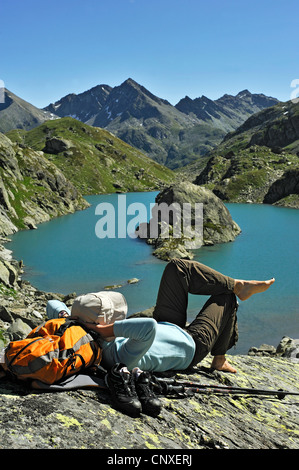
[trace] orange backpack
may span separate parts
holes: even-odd
[[[99,364],[101,357],[101,350],[91,332],[86,331],[81,324],[75,321],[64,318],[60,318],[48,321],[32,330],[25,339],[10,342],[5,352],[5,364],[4,368],[14,377],[21,380],[36,379],[48,384],[53,384],[94,364]]]

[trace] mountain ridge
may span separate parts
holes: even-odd
[[[176,108],[186,113],[193,113],[200,119],[214,121],[215,123],[215,118],[220,120],[223,115],[229,120],[223,128],[223,129],[228,132],[236,129],[236,124],[242,125],[245,120],[244,117],[254,114],[264,108],[267,108],[278,103],[277,98],[268,97],[263,94],[252,94],[246,89],[234,96],[232,95],[226,94],[214,101],[203,95],[202,97],[193,99],[193,100],[187,96],[176,104]],[[219,122],[219,127],[222,127]]]
[[[66,100],[70,95],[44,108],[45,110],[55,112],[62,117],[68,113],[88,124],[105,128],[110,131],[129,144],[144,152],[156,161],[173,169],[183,166],[205,154],[221,142],[227,132],[234,130],[246,120],[249,116],[265,107],[271,106],[278,102],[277,98],[267,97],[262,94],[252,94],[247,90],[240,91],[236,97],[226,95],[214,101],[204,96],[193,100],[187,96],[181,100],[174,106],[165,99],[157,97],[130,77],[120,85],[112,88],[106,96],[104,104],[98,107],[98,113],[85,119],[79,111],[75,115],[71,113],[71,108],[64,107],[56,108],[57,104],[61,103],[66,104]],[[74,101],[90,95],[93,89],[75,96]]]
[[[63,98],[56,102],[51,104],[44,109],[54,114],[58,112],[59,117],[66,117],[64,113],[69,113],[69,116],[76,118],[83,122],[83,117],[87,121],[93,118],[91,117],[98,112],[99,107],[103,106],[106,100],[108,95],[113,88],[108,85],[102,84],[96,86],[85,92],[79,94],[71,93],[67,95]],[[82,107],[81,108],[79,116],[75,114],[78,106]],[[89,97],[94,97],[95,101],[90,100]],[[87,103],[84,103],[85,96],[87,99]]]
[[[90,126],[104,128],[159,163],[172,169],[180,168],[202,157],[215,148],[223,139],[227,133],[236,130],[251,115],[278,102],[275,98],[267,97],[262,94],[252,94],[246,89],[234,96],[226,94],[214,101],[204,96],[193,100],[188,97],[183,98],[174,106],[166,100],[155,95],[130,77],[115,88],[105,84],[97,85],[88,90],[78,94],[71,93],[41,110],[12,94],[7,99],[7,103],[0,110],[0,132],[5,132],[17,128],[29,130],[41,124],[48,119],[52,120],[64,117],[72,117]]]

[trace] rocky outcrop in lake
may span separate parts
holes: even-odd
[[[142,239],[146,239],[147,243],[152,245],[154,249],[153,254],[160,259],[167,260],[174,258],[187,258],[191,259],[193,257],[192,248],[198,248],[202,245],[210,245],[222,243],[232,242],[241,231],[240,227],[232,218],[228,210],[220,199],[211,191],[206,188],[197,186],[188,182],[182,182],[173,185],[166,188],[158,194],[155,200],[156,206],[153,211],[155,214],[149,223],[145,224],[140,224],[137,231],[138,236]],[[183,220],[186,212],[189,219],[185,228],[183,225]],[[202,213],[196,212],[197,207],[196,204],[202,204]],[[152,235],[154,227],[157,227],[157,236]],[[166,209],[165,212],[162,208],[164,204]]]

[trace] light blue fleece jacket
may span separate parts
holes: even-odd
[[[116,339],[111,342],[104,342],[102,346],[103,348],[103,366],[107,368],[111,367],[116,363],[124,363],[131,371],[134,367],[138,367],[142,370],[149,371],[184,370],[189,366],[193,358],[195,351],[195,344],[193,338],[185,331],[176,325],[166,322],[161,322],[157,323],[154,319],[148,318],[135,318],[114,322],[114,332]]]
[[[101,342],[101,347],[103,347],[103,367],[110,368],[116,363],[124,363],[130,370],[137,366],[142,370],[156,371],[177,370],[184,370],[189,366],[193,358],[195,351],[195,344],[193,338],[185,331],[176,325],[165,322],[161,322],[157,323],[153,318],[138,318],[122,320],[114,322],[114,331],[116,339],[111,342]],[[69,314],[71,313],[65,304],[57,300],[50,300],[47,305],[47,312],[48,318],[58,318],[59,311],[66,310]]]

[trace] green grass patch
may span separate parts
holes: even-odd
[[[86,195],[120,191],[139,191],[155,189],[162,183],[170,183],[174,178],[172,171],[165,167],[160,165],[137,150],[116,137],[106,130],[89,126],[71,118],[63,118],[47,122],[38,127],[26,132],[11,131],[6,135],[16,142],[26,145],[38,151],[45,151],[47,139],[55,138],[67,141],[68,145],[67,149],[56,154],[45,153],[46,157],[59,168],[81,193]]]

